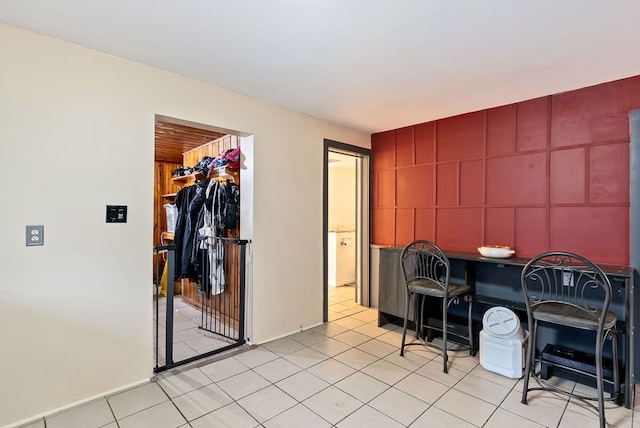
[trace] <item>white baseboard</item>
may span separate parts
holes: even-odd
[[[127,385],[110,390],[104,392],[84,399],[78,400],[66,405],[41,413],[22,420],[5,425],[3,428],[14,428],[38,421],[44,418],[55,414],[98,399],[133,388],[146,383],[150,382],[150,379],[145,379]]]

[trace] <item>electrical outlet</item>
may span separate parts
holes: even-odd
[[[574,285],[574,280],[572,272],[562,272],[563,280],[563,284],[564,286],[573,287]]]
[[[44,225],[26,225],[26,246],[39,246],[43,245],[44,241]]]

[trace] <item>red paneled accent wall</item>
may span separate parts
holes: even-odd
[[[577,252],[599,263],[629,265],[629,110],[640,108],[640,76],[631,78],[491,109],[415,125],[372,135],[373,166],[372,189],[373,242],[384,245],[403,245],[414,239],[433,240],[445,249],[475,252],[481,244],[508,245],[514,247],[518,256],[529,257],[548,250],[563,250]]]

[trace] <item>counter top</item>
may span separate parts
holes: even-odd
[[[466,252],[447,250],[443,250],[447,256],[451,259],[465,260],[472,261],[492,263],[506,265],[523,266],[531,260],[531,258],[516,257],[502,258],[489,258],[473,252]],[[626,266],[618,266],[601,264],[597,264],[606,274],[619,276],[627,278],[631,277],[633,273],[633,268]],[[404,247],[394,246],[390,246],[386,247],[380,247],[381,251],[384,250],[396,252],[401,252]]]

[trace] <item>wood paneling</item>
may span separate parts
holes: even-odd
[[[640,107],[640,76],[577,90],[389,131],[372,135],[373,193],[373,243],[384,245],[404,245],[411,238],[437,239],[437,243],[450,250],[472,251],[482,244],[514,245],[518,256],[531,257],[548,250],[575,251],[599,263],[629,265],[629,133],[628,110]]]
[[[183,162],[183,153],[224,136],[225,134],[172,123],[159,120],[155,120],[155,162],[177,163],[179,164]]]
[[[230,135],[226,135],[213,141],[208,142],[201,146],[187,151],[184,156],[184,160],[177,163],[159,162],[155,162],[154,193],[154,245],[161,244],[161,233],[166,230],[166,214],[163,205],[173,200],[170,198],[163,198],[162,195],[176,193],[183,186],[193,184],[189,182],[175,182],[172,180],[171,171],[183,165],[189,166],[193,166],[204,156],[215,157],[222,152],[224,147],[231,148],[239,147],[239,137]]]
[[[161,236],[162,232],[167,230],[166,211],[163,205],[171,201],[171,199],[161,197],[164,195],[174,193],[178,191],[178,187],[173,183],[171,173],[173,169],[177,168],[182,164],[178,163],[155,162],[154,167],[154,197],[153,216],[154,220],[153,231],[153,246],[162,244]],[[155,267],[156,262],[154,259],[153,270],[153,277],[155,281],[156,268]],[[159,266],[160,272],[163,270],[164,264]]]
[[[170,152],[165,149],[172,140],[167,137],[173,131],[173,137],[180,135],[183,141],[189,141],[193,144],[205,138],[205,144],[200,143],[198,147],[190,147],[186,145],[176,143],[177,147],[171,150],[179,150],[179,160],[175,162],[165,162],[156,160],[154,170],[154,222],[153,245],[163,244],[161,237],[163,232],[167,230],[165,204],[172,202],[172,198],[161,196],[177,193],[181,187],[193,184],[192,180],[173,181],[171,173],[174,169],[183,166],[193,166],[204,156],[215,157],[226,148],[234,148],[239,146],[239,137],[232,135],[225,135],[169,123],[156,121],[156,138],[158,138],[158,130],[161,129],[160,140],[156,139],[156,158],[169,156]],[[155,280],[155,260],[153,276]]]
[[[180,159],[178,163],[156,162],[156,188],[154,196],[154,243],[159,244],[162,232],[166,230],[166,215],[163,205],[172,200],[161,196],[179,191],[181,187],[194,184],[192,179],[185,177],[176,181],[172,180],[171,171],[181,165],[192,167],[205,156],[214,157],[228,149],[239,147],[241,139],[236,135],[208,134],[201,132],[195,132],[190,141],[196,142],[201,138],[206,139],[195,147],[180,146]],[[220,322],[234,329],[238,330],[239,300],[239,246],[225,241],[225,275],[227,283],[224,292],[218,295],[207,298],[197,293],[197,285],[186,279],[181,279],[182,300],[199,309],[206,304],[214,308],[220,315]],[[235,237],[239,235],[238,230],[228,231],[227,237]],[[180,129],[186,135],[194,128],[181,127],[177,125]],[[235,176],[234,180],[239,184],[239,176]]]
[[[167,230],[166,215],[165,209],[163,205],[170,202],[171,198],[163,198],[162,195],[171,194],[178,191],[179,187],[173,183],[171,173],[173,169],[180,167],[181,163],[175,163],[155,162],[154,177],[154,185],[155,189],[154,194],[154,245],[161,245],[161,233]]]
[[[205,156],[214,157],[214,158],[225,151],[231,148],[237,148],[240,144],[240,137],[233,135],[228,135],[209,142],[203,145],[188,151],[184,153],[183,161],[186,166],[193,166]]]

